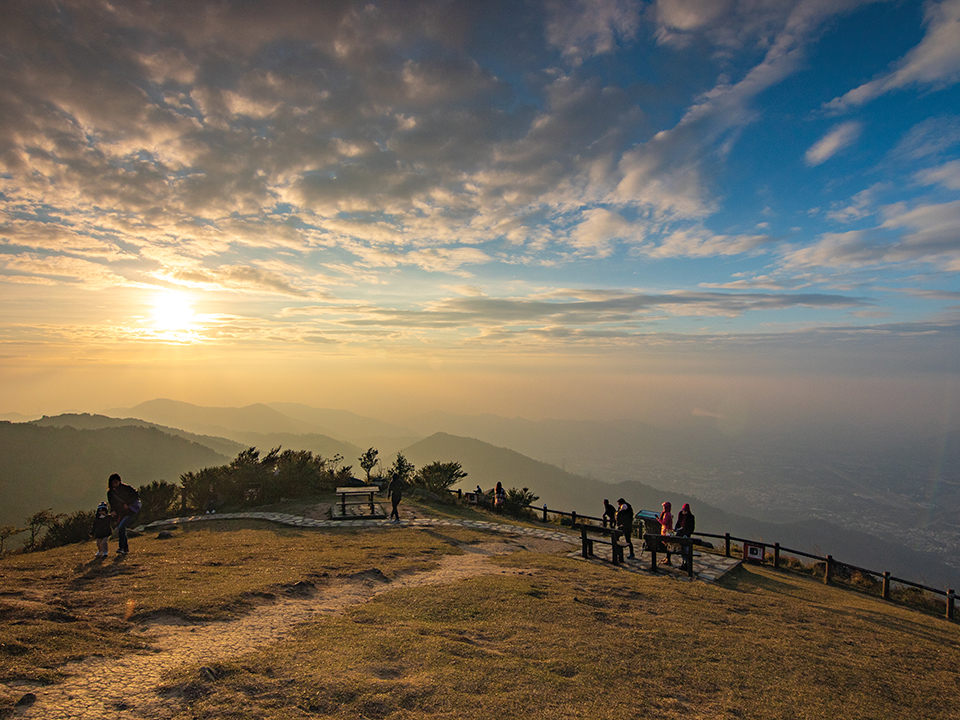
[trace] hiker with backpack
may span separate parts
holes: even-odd
[[[141,502],[137,490],[123,482],[119,474],[115,473],[109,476],[107,499],[111,509],[118,522],[117,528],[118,536],[118,554],[126,555],[129,551],[127,533],[127,526],[141,509]]]

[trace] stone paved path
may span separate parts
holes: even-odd
[[[332,615],[387,590],[443,584],[486,574],[530,574],[528,570],[501,567],[489,562],[489,556],[518,550],[524,539],[577,546],[574,555],[579,556],[580,537],[561,531],[482,521],[418,518],[401,521],[398,525],[412,527],[464,527],[496,532],[512,538],[514,542],[498,541],[462,546],[465,554],[442,557],[439,569],[388,579],[372,570],[341,582],[319,589],[308,597],[283,599],[233,621],[194,624],[171,619],[151,622],[144,629],[149,651],[116,659],[94,658],[64,666],[66,680],[59,684],[33,690],[37,701],[16,709],[14,717],[53,720],[97,719],[130,720],[170,718],[181,709],[179,700],[164,698],[154,692],[168,670],[187,664],[211,665],[275,642],[290,634],[298,625]],[[207,520],[258,519],[305,527],[379,527],[397,524],[381,520],[339,521],[318,520],[277,513],[251,512],[206,515],[160,521],[137,529],[143,531]],[[625,571],[647,572],[638,559],[622,566]],[[705,566],[702,573],[713,579]]]

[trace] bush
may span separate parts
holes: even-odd
[[[454,462],[445,463],[435,462],[421,468],[413,477],[413,484],[439,496],[446,496],[450,488],[468,474],[462,470],[460,463]]]
[[[142,509],[138,516],[137,523],[148,523],[158,519],[162,519],[178,514],[181,507],[182,489],[178,486],[162,480],[140,486],[138,490],[142,505]]]
[[[37,549],[49,549],[88,540],[90,539],[95,513],[94,511],[78,511],[72,514],[58,516],[47,528],[46,534],[37,544]]]
[[[533,515],[532,511],[526,507],[539,500],[539,496],[531,492],[527,487],[521,489],[509,488],[506,492],[506,499],[504,509],[507,513],[517,517],[528,517]]]

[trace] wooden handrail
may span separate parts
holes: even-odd
[[[721,535],[702,532],[694,532],[693,536],[725,540],[725,553],[729,558],[731,542],[746,543],[762,547],[765,555],[768,548],[774,549],[774,567],[779,569],[780,564],[779,559],[781,553],[803,557],[825,563],[824,572],[824,582],[829,582],[835,574],[838,565],[883,579],[883,599],[889,599],[889,583],[894,582],[946,597],[946,617],[953,620],[955,613],[955,593],[953,589],[944,590],[930,587],[922,584],[891,576],[889,572],[880,572],[835,560],[832,555],[821,556],[781,546],[779,543],[771,543],[736,537],[726,533]],[[543,522],[547,522],[547,514],[570,517],[575,527],[578,520],[587,520],[603,523],[605,518],[582,515],[574,511],[565,511],[549,509],[546,504],[539,506],[529,505],[520,506],[525,509],[543,512]],[[451,493],[460,493],[456,490],[450,490]]]

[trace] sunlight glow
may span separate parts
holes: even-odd
[[[185,331],[192,329],[196,320],[190,296],[182,291],[172,290],[166,290],[156,294],[152,302],[152,320],[153,326],[158,332]]]

